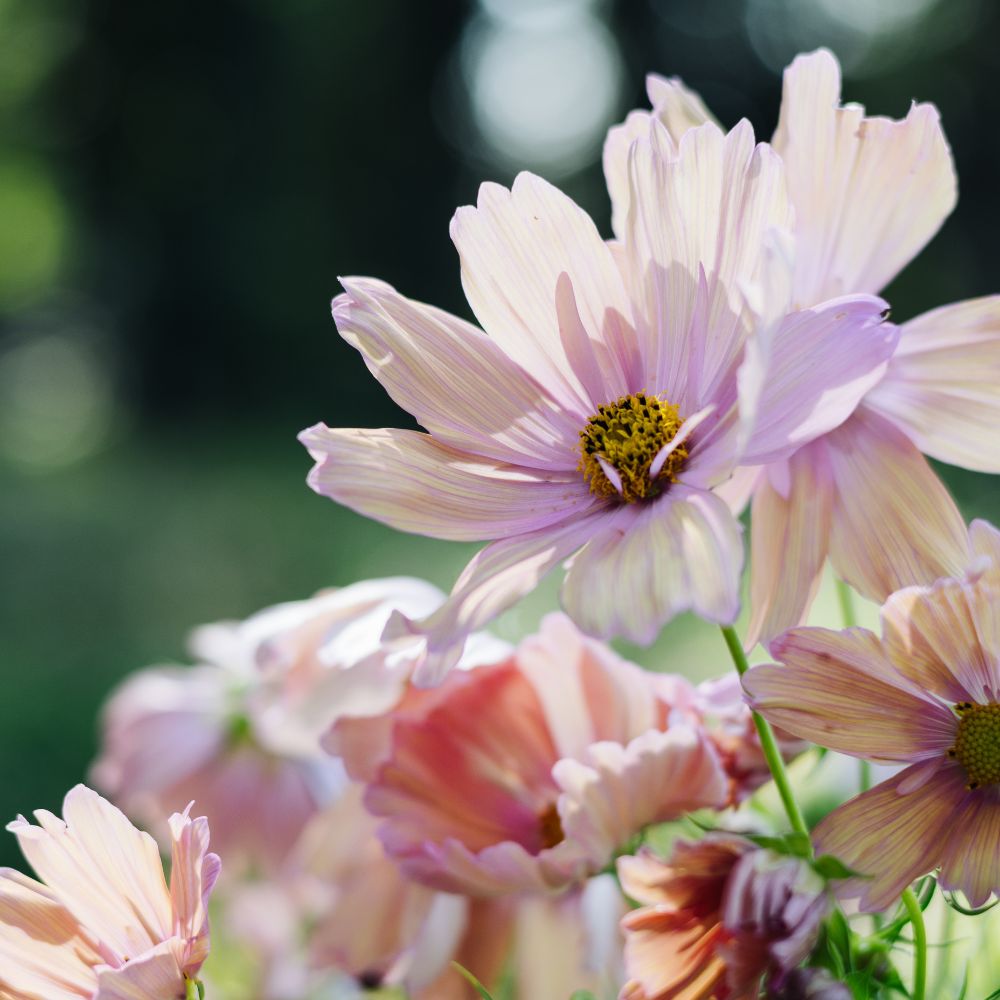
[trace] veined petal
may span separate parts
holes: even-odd
[[[861,910],[875,912],[889,907],[913,880],[935,868],[940,862],[953,835],[953,824],[966,794],[960,765],[944,764],[926,781],[916,780],[916,771],[938,767],[935,762],[913,765],[835,810],[814,829],[813,838],[817,853],[832,854],[852,869],[869,877],[847,880],[838,887],[838,894],[849,899],[858,897]],[[907,795],[899,790],[904,783],[915,786]]]
[[[897,428],[862,406],[852,417],[823,440],[837,490],[831,533],[831,559],[838,574],[867,598],[881,602],[892,592],[913,584],[925,584],[942,577],[962,575],[967,561],[967,533],[961,515],[950,495],[913,444]]]
[[[882,382],[867,396],[865,403],[900,427],[922,452],[947,463],[987,473],[1000,473],[1000,343],[1000,296],[990,296],[945,306],[927,313],[902,326],[899,344]]]
[[[207,820],[203,817],[191,820],[186,812],[170,816],[169,825],[172,842],[172,859],[170,883],[171,899],[177,922],[177,929],[185,943],[183,957],[183,971],[194,976],[209,953],[208,899],[222,868],[219,856],[208,852],[209,832]]]
[[[712,622],[731,623],[739,613],[739,585],[743,554],[740,526],[722,500],[712,494],[674,484],[666,496],[651,503],[620,508],[571,561],[561,592],[562,606],[585,632],[600,637],[622,636],[643,644],[651,643],[663,625],[681,611],[692,610]]]
[[[594,506],[595,500],[582,476],[576,472],[547,472],[499,463],[441,445],[428,435],[406,430],[331,429],[319,424],[301,433],[300,439],[317,463],[309,474],[309,485],[317,492],[396,529],[451,540],[482,540],[513,536],[555,524]]]
[[[579,421],[571,418],[539,383],[503,353],[498,344],[473,325],[430,306],[407,299],[385,283],[368,278],[346,278],[341,280],[346,291],[333,301],[333,315],[341,336],[361,353],[368,368],[397,403],[413,415],[441,443],[499,461],[545,468],[575,468]]]
[[[650,101],[654,114],[666,128],[675,142],[679,141],[688,130],[708,122],[719,124],[698,94],[684,85],[680,78],[676,77],[665,78],[657,74],[648,74],[646,80],[647,95]]]
[[[790,198],[795,207],[797,254],[795,287],[797,301],[806,306],[847,292],[878,292],[924,247],[953,208],[956,200],[956,180],[950,152],[942,131],[937,110],[930,104],[915,104],[904,121],[864,117],[864,109],[857,105],[839,106],[841,83],[839,66],[830,51],[822,50],[796,58],[785,71],[783,101],[773,143],[786,165]]]
[[[956,718],[950,711],[922,694],[897,672],[886,657],[878,637],[863,628],[839,632],[816,628],[792,629],[771,644],[771,654],[783,664],[753,667],[742,680],[753,707],[773,724],[801,738],[855,757],[887,762],[913,762],[938,758],[955,742]]]
[[[964,893],[972,907],[983,906],[992,893],[1000,893],[1000,851],[996,848],[1000,840],[1000,804],[994,788],[968,792],[959,812],[953,817],[942,859],[940,881],[942,888]]]
[[[817,592],[828,552],[834,494],[832,479],[822,450],[808,445],[794,454],[787,462],[789,482],[785,496],[777,490],[767,475],[763,475],[753,499],[751,522],[751,618],[745,641],[749,650],[759,641],[766,643],[779,633],[804,621]]]
[[[160,998],[179,997],[186,986],[180,963],[184,942],[177,937],[163,942],[147,953],[128,962],[120,968],[101,971],[98,977],[99,987],[93,1000],[148,1000],[153,997]]]
[[[590,218],[566,196],[537,176],[522,172],[509,190],[491,183],[481,185],[477,207],[460,207],[453,219],[450,232],[462,260],[462,278],[466,296],[487,333],[507,355],[546,386],[565,405],[585,421],[593,411],[565,353],[555,308],[556,281],[565,271],[572,283],[583,328],[597,349],[626,338],[631,306],[613,256]],[[606,402],[643,387],[622,387],[623,373],[608,369]]]

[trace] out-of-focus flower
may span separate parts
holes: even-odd
[[[619,875],[624,892],[643,906],[624,917],[626,970],[630,978],[621,991],[621,1000],[699,1000],[714,997],[738,1000],[757,996],[762,976],[780,985],[787,971],[796,968],[810,953],[829,904],[823,880],[804,861],[757,849],[751,842],[734,835],[714,833],[697,842],[677,841],[668,862],[647,851],[618,859]]]
[[[91,1000],[133,1000],[140,997],[184,1000],[187,980],[195,978],[209,951],[207,901],[220,869],[218,856],[208,853],[209,830],[205,818],[190,820],[187,811],[169,818],[172,863],[169,889],[154,839],[134,828],[120,811],[82,784],[65,797],[62,820],[45,810],[36,811],[37,827],[22,817],[9,825],[27,859],[44,884],[11,869],[0,870],[0,994],[13,1000],[70,1000],[81,997]]]
[[[816,827],[813,838],[819,850],[834,855],[867,878],[848,879],[840,890],[847,898],[858,897],[862,908],[873,912],[889,906],[914,879],[940,865],[940,883],[945,889],[961,890],[976,907],[1000,889],[1000,854],[996,851],[1000,809],[1000,590],[992,572],[974,581],[943,580],[929,587],[911,587],[892,595],[881,610],[882,638],[862,628],[838,632],[815,628],[791,629],[771,646],[780,664],[751,668],[743,682],[754,707],[775,724],[836,751],[877,762],[908,765],[899,773],[835,810]]]
[[[370,722],[374,739],[358,738],[358,723],[348,724],[356,739],[338,744],[350,772],[370,780],[364,801],[370,811],[384,819],[378,831],[387,851],[408,875],[438,889],[482,895],[563,889],[600,870],[642,827],[700,808],[726,805],[729,784],[714,746],[700,727],[671,719],[671,706],[660,696],[660,679],[623,660],[604,645],[581,634],[564,615],[547,617],[539,635],[525,640],[507,662],[452,674],[441,686],[401,705],[391,718]]]
[[[1000,467],[1000,297],[994,296],[945,306],[904,324],[884,378],[870,390],[855,415],[831,432],[761,470],[741,500],[753,493],[751,588],[753,611],[748,640],[767,639],[805,618],[828,554],[838,574],[868,597],[882,602],[893,590],[961,572],[965,551],[960,513],[920,452],[949,463],[995,474]],[[772,144],[786,165],[789,196],[795,211],[794,269],[789,292],[797,306],[808,307],[836,295],[880,291],[929,241],[956,203],[954,166],[934,106],[915,103],[904,121],[866,116],[859,104],[840,105],[840,72],[835,57],[822,50],[795,59],[785,72],[781,113]],[[633,112],[622,126],[610,131],[605,150],[605,171],[614,206],[615,232],[625,240],[632,194],[628,174],[629,147],[655,117],[676,140],[711,117],[701,101],[677,80],[651,76],[647,84],[653,113]],[[672,224],[665,212],[659,225]]]
[[[843,421],[882,374],[898,333],[881,321],[885,303],[869,294],[842,298],[802,310],[771,308],[765,321],[747,301],[756,284],[788,284],[784,257],[771,249],[791,223],[781,161],[743,122],[726,135],[712,123],[692,129],[676,144],[666,129],[654,121],[630,146],[627,180],[631,209],[624,218],[623,244],[608,246],[579,207],[538,177],[521,173],[510,191],[495,184],[482,185],[477,206],[458,209],[451,230],[461,258],[464,289],[486,332],[369,279],[348,278],[332,309],[339,329],[394,399],[429,431],[309,428],[300,437],[316,461],[308,482],[319,492],[396,528],[446,539],[492,541],[470,562],[445,605],[420,621],[397,617],[387,634],[424,636],[428,647],[416,683],[433,683],[455,662],[465,638],[533,588],[544,574],[572,555],[561,593],[562,606],[586,633],[649,643],[667,619],[688,608],[711,621],[729,623],[737,617],[743,551],[738,522],[712,489],[728,479],[737,465],[776,461]],[[767,325],[767,358],[756,350],[753,386],[743,374],[752,331]]]

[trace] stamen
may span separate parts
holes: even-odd
[[[949,757],[956,759],[963,765],[968,778],[967,789],[972,790],[984,786],[1000,783],[1000,704],[990,703],[983,705],[964,702],[953,706],[960,719],[954,744],[947,752]]]
[[[539,821],[542,849],[553,848],[563,841],[565,837],[557,807],[553,802],[539,814]]]

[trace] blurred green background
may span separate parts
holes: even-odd
[[[375,274],[414,296],[468,316],[446,227],[456,205],[473,201],[480,180],[510,181],[518,167],[528,167],[559,183],[609,231],[599,155],[604,130],[630,107],[644,105],[643,76],[649,70],[682,75],[726,123],[747,115],[765,138],[777,119],[781,67],[798,51],[829,44],[845,64],[846,97],[898,117],[916,97],[940,106],[961,179],[961,203],[941,234],[888,293],[901,320],[943,302],[997,291],[1000,142],[999,6],[987,0],[621,0],[492,0],[415,3],[410,0],[227,0],[142,5],[128,0],[0,0],[0,671],[0,817],[58,802],[95,754],[97,710],[113,684],[134,667],[180,659],[190,627],[369,576],[412,572],[448,586],[473,548],[402,536],[341,510],[304,487],[309,461],[294,435],[310,423],[380,426],[407,423],[336,334],[327,308],[341,273]],[[683,620],[642,661],[702,675],[725,669],[718,635]],[[1000,492],[986,478],[944,469],[967,514],[1000,518]],[[532,627],[555,599],[554,583],[500,624],[508,638]],[[0,864],[17,858],[11,837],[0,842]]]

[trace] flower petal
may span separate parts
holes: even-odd
[[[816,628],[793,628],[771,644],[771,653],[782,665],[753,666],[742,681],[753,708],[774,725],[827,748],[858,757],[885,762],[914,762],[938,758],[953,744],[957,721],[951,712],[927,696],[894,669],[875,634],[859,628],[839,632]]]
[[[838,494],[834,508],[831,538],[831,558],[838,574],[867,598],[880,602],[893,592],[909,585],[929,583],[941,577],[962,575],[967,559],[967,535],[964,522],[950,495],[912,443],[885,419],[861,407],[849,420],[823,439]]]
[[[866,403],[901,428],[922,452],[947,463],[989,473],[1000,473],[1000,436],[995,432],[1000,422],[1000,296],[993,296],[947,305],[918,317],[902,326],[900,341],[883,381],[868,395]]]
[[[122,968],[102,970],[97,978],[99,984],[94,1000],[148,1000],[153,997],[160,998],[180,997],[185,988],[185,981],[180,964],[180,956],[185,943],[179,938],[171,938],[146,953],[129,961]]]
[[[222,867],[218,856],[208,852],[209,832],[207,820],[203,817],[191,821],[186,810],[184,814],[174,814],[169,821],[172,844],[172,860],[170,882],[170,891],[178,932],[185,941],[184,971],[193,977],[208,955],[210,944],[208,918],[208,900]]]
[[[869,877],[846,880],[838,886],[838,894],[849,899],[858,898],[860,908],[866,912],[880,911],[890,906],[913,880],[930,871],[939,864],[953,835],[954,820],[966,794],[960,767],[945,764],[926,781],[914,781],[914,773],[922,769],[933,770],[938,764],[930,762],[912,766],[838,808],[818,824],[812,834],[817,853],[832,854],[852,869]],[[917,786],[904,795],[899,788],[905,782]]]
[[[967,793],[964,801],[953,818],[941,863],[940,881],[942,888],[964,893],[972,907],[982,906],[994,892],[1000,894],[1000,851],[996,848],[1000,841],[1000,804],[995,787]]]
[[[491,338],[471,324],[432,307],[407,299],[383,282],[365,278],[341,279],[346,292],[333,301],[333,315],[341,336],[361,353],[367,366],[391,396],[443,444],[504,462],[547,468],[575,469],[579,421],[569,417],[536,380],[516,365]]]
[[[562,606],[585,632],[603,638],[622,636],[641,644],[650,644],[665,623],[682,611],[691,610],[712,622],[731,623],[739,613],[739,587],[743,555],[740,526],[724,502],[713,494],[689,489],[678,484],[671,487],[667,495],[651,503],[620,508],[571,561],[561,592]]]
[[[938,112],[931,104],[914,104],[904,121],[864,117],[864,109],[857,105],[839,106],[841,83],[838,63],[830,52],[822,50],[796,58],[785,71],[783,99],[773,144],[786,165],[789,195],[795,207],[797,255],[795,288],[797,301],[806,306],[845,293],[878,292],[924,247],[951,211],[956,201],[956,179],[948,145],[941,129]]]
[[[582,476],[575,471],[542,473],[537,470],[498,463],[439,444],[429,435],[404,430],[334,429],[318,424],[299,435],[316,463],[309,476],[309,485],[317,492],[396,529],[451,540],[484,540],[518,535],[564,521],[568,515],[584,512],[596,502]]]

